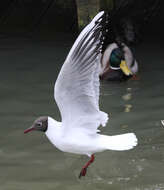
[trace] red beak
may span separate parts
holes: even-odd
[[[34,130],[34,127],[33,126],[29,128],[24,131],[24,135],[25,134],[29,132]]]

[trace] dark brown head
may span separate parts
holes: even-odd
[[[46,132],[48,127],[48,116],[43,116],[41,117],[40,117],[34,121],[33,125],[29,128],[24,131],[24,133],[27,133],[34,130],[39,131]]]

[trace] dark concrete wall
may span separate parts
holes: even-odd
[[[64,31],[68,32],[77,31],[78,27],[77,18],[77,12],[76,1],[74,0],[66,0],[68,1],[62,0],[7,0],[3,1],[0,1],[0,32],[9,32],[7,33],[16,32],[29,32],[38,30],[43,31],[41,30],[52,31]]]
[[[77,32],[78,28],[78,22],[77,9],[79,14],[85,17],[85,13],[83,14],[81,12],[86,12],[86,19],[90,13],[93,18],[95,10],[95,15],[98,10],[97,5],[95,7],[95,1],[87,0],[85,8],[88,3],[88,12],[81,10],[81,3],[85,4],[85,0],[2,0],[4,1],[0,1],[0,33],[25,33],[39,31],[45,31],[49,32],[60,31],[73,33]],[[161,8],[157,14],[146,27],[146,34],[160,33],[162,36],[164,32],[163,26],[164,20],[164,1],[161,0]],[[100,0],[100,8],[109,6],[112,7],[112,0]],[[97,4],[99,2],[96,0]],[[76,1],[78,3],[76,6]],[[78,10],[77,8],[78,5]]]

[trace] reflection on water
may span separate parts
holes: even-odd
[[[137,51],[137,55],[140,65],[140,80],[131,80],[126,83],[113,83],[103,82],[101,86],[101,92],[100,103],[101,109],[110,114],[110,120],[106,128],[101,129],[103,133],[113,135],[130,132],[135,132],[139,140],[139,144],[134,150],[122,152],[108,151],[96,155],[95,163],[89,168],[87,176],[81,180],[77,178],[82,165],[89,159],[84,156],[73,155],[60,152],[51,145],[43,134],[34,132],[25,136],[22,131],[30,125],[36,117],[42,115],[49,115],[59,120],[61,119],[56,105],[53,99],[53,86],[60,68],[67,54],[72,42],[67,36],[60,36],[56,39],[50,40],[35,38],[37,39],[0,39],[0,61],[1,65],[0,76],[0,103],[1,107],[0,112],[1,119],[0,146],[0,189],[7,190],[25,190],[29,189],[50,190],[58,189],[77,190],[88,189],[133,190],[147,190],[164,189],[164,180],[163,176],[164,166],[164,129],[161,122],[164,118],[164,102],[163,98],[164,94],[163,86],[164,80],[163,74],[164,66],[163,61],[164,57],[159,44],[144,43]],[[154,48],[157,51],[153,52]]]
[[[132,99],[132,97],[131,88],[127,88],[127,90],[126,94],[123,95],[122,98],[124,101],[128,103],[128,101]],[[123,111],[128,112],[130,112],[132,107],[132,105],[130,104],[125,104],[125,110]]]

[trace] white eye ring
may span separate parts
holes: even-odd
[[[42,126],[42,122],[38,122],[36,123],[40,126]]]

